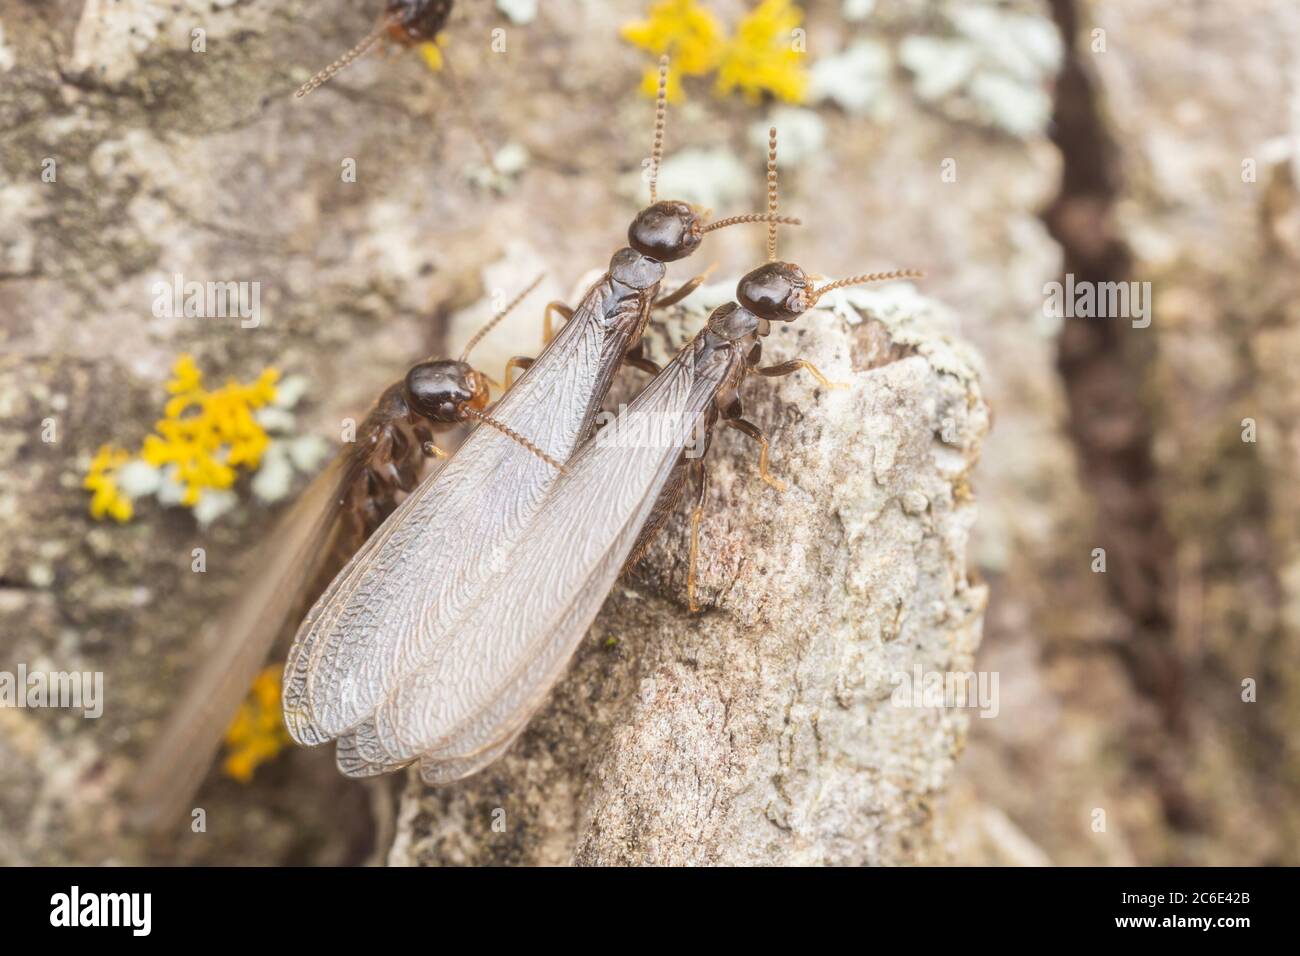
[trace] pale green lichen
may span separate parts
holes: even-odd
[[[890,89],[893,64],[891,53],[884,44],[875,40],[863,39],[849,46],[841,53],[821,57],[812,69],[809,96],[813,102],[833,102],[848,113],[884,119],[892,108]]]
[[[1057,30],[1048,18],[1015,12],[987,3],[950,3],[941,8],[941,19],[948,29],[943,34],[907,36],[899,47],[899,61],[912,75],[916,95],[953,118],[984,123],[1025,139],[1039,134],[1046,128],[1051,112],[1050,84],[1060,67],[1062,48]]]

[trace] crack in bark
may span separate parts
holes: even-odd
[[[1138,748],[1136,761],[1153,769],[1166,817],[1172,826],[1193,827],[1192,807],[1170,764],[1187,731],[1183,668],[1174,646],[1174,611],[1176,596],[1175,543],[1166,523],[1153,450],[1155,427],[1141,397],[1153,350],[1152,336],[1136,336],[1122,319],[1066,317],[1060,336],[1057,363],[1067,399],[1069,434],[1076,449],[1084,487],[1095,501],[1099,544],[1105,548],[1108,564],[1105,582],[1111,601],[1128,622],[1127,632],[1115,640],[1116,652],[1135,690],[1158,707],[1163,735]],[[1063,250],[1064,270],[1077,284],[1129,281],[1133,260],[1112,219],[1112,209],[1121,192],[1118,152],[1102,113],[1094,77],[1078,54],[1079,14],[1077,0],[1050,0],[1065,53],[1054,102],[1052,137],[1061,154],[1063,167],[1060,191],[1042,219]]]

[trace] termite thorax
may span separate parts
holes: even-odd
[[[729,302],[717,308],[710,314],[707,324],[707,331],[719,339],[734,343],[758,334],[762,320],[747,308],[734,302]]]
[[[639,252],[635,248],[625,247],[611,257],[609,268],[609,276],[615,281],[635,291],[642,291],[662,281],[666,273],[666,267],[663,262]]]

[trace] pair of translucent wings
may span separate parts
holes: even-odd
[[[418,487],[356,554],[312,608],[300,628],[286,664],[283,699],[285,719],[291,735],[302,744],[317,744],[349,732],[375,713],[390,690],[457,636],[450,630],[489,578],[503,567],[511,546],[519,539],[559,475],[553,467],[504,434],[478,426],[446,465]],[[589,430],[632,334],[643,321],[649,296],[620,294],[606,278],[590,289],[576,312],[539,358],[492,409],[493,416],[559,460],[567,459]]]
[[[347,774],[363,775],[390,770],[421,757],[421,775],[431,783],[449,782],[479,770],[509,747],[559,678],[615,582],[698,423],[731,370],[730,359],[697,367],[696,350],[688,345],[620,416],[579,449],[490,583],[460,613],[446,640],[439,642],[423,663],[390,688],[372,716],[339,740],[339,765]]]
[[[555,684],[614,584],[694,430],[732,370],[733,355],[697,368],[695,347],[687,346],[619,417],[573,455],[499,568],[435,641],[423,661],[385,689],[372,713],[341,736],[338,745],[338,769],[355,777],[383,773],[420,758],[425,781],[442,784],[472,774],[507,749]]]

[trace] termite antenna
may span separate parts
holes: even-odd
[[[767,166],[768,212],[770,217],[768,228],[767,255],[768,261],[775,261],[777,250],[777,233],[778,223],[775,217],[778,209],[777,150],[777,128],[772,126],[769,130],[769,144]]]
[[[460,361],[465,362],[473,348],[489,333],[528,295],[537,288],[545,276],[545,272],[538,275],[531,283],[512,300],[496,315],[471,336],[460,356]]]
[[[908,278],[923,278],[926,273],[916,270],[899,270],[890,272],[866,274],[837,280],[822,287],[814,290],[810,293],[809,308],[823,295],[835,289],[862,284]]]
[[[302,98],[330,80],[364,54],[378,41],[391,26],[399,21],[395,13],[384,18],[376,28],[351,49],[314,75],[296,91],[295,98]]]
[[[477,115],[470,106],[457,72],[453,68],[448,51],[442,50],[442,60],[445,72],[452,90],[452,95],[469,127],[471,134],[482,152],[488,169],[495,175],[499,174],[492,151],[478,121]]]
[[[649,185],[650,197],[650,204],[654,205],[657,200],[657,181],[662,155],[666,116],[669,58],[666,53],[659,60],[658,87],[656,101],[656,113],[654,133],[651,155],[651,165]]]
[[[484,424],[497,430],[526,449],[561,473],[566,475],[567,471],[562,464],[546,453],[529,440],[502,422],[483,412],[471,407],[465,406],[464,411]]]
[[[726,218],[709,224],[703,227],[701,232],[706,233],[737,224],[765,222],[792,225],[801,225],[801,221],[798,217],[774,216],[770,214],[749,214]]]

